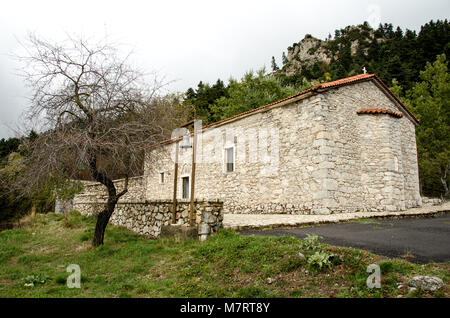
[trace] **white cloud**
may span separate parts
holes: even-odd
[[[357,0],[343,2],[333,1],[235,1],[176,1],[172,0],[158,1],[92,1],[80,0],[75,2],[59,1],[15,1],[3,2],[0,14],[0,105],[0,138],[10,135],[1,124],[14,122],[24,106],[25,90],[21,81],[13,73],[13,64],[7,55],[18,48],[15,38],[23,38],[29,30],[50,39],[63,39],[66,32],[70,34],[82,34],[87,37],[99,38],[107,34],[118,42],[126,44],[136,52],[135,60],[147,70],[158,70],[169,79],[177,79],[170,89],[183,91],[192,86],[196,86],[199,81],[214,82],[219,78],[226,80],[231,76],[239,78],[246,70],[259,68],[265,65],[270,68],[270,59],[274,55],[280,63],[281,54],[289,45],[302,39],[307,32],[323,39],[336,29],[352,24],[358,24],[368,19],[370,5],[377,5],[381,11],[381,22],[388,22],[406,28],[415,29],[432,19],[445,19],[450,7],[447,0],[428,2]]]

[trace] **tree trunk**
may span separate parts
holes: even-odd
[[[103,211],[97,215],[97,219],[93,242],[93,246],[97,247],[104,244],[104,234],[107,226],[109,222],[111,216],[114,211],[116,203],[122,194],[116,195],[116,189],[114,184],[111,179],[107,178],[104,175],[100,182],[106,186],[108,191],[108,199]]]
[[[128,190],[128,175],[126,176],[124,189],[118,194],[117,193],[116,188],[113,181],[105,174],[101,172],[97,169],[97,157],[95,153],[91,151],[89,161],[89,169],[92,177],[97,181],[101,183],[106,186],[108,193],[108,199],[104,209],[101,213],[98,214],[97,219],[93,242],[93,247],[97,247],[104,244],[104,236],[106,228],[109,222],[111,216],[120,197],[124,195]]]
[[[111,216],[114,211],[115,206],[117,202],[117,200],[113,199],[112,201],[111,198],[108,198],[108,202],[106,205],[104,210],[97,216],[97,220],[95,230],[93,242],[93,247],[97,247],[104,244],[104,236],[106,228],[109,222]]]

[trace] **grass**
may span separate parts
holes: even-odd
[[[0,297],[252,297],[399,297],[449,297],[450,263],[438,263],[418,265],[397,259],[390,260],[357,249],[341,248],[323,244],[313,239],[300,240],[292,237],[245,237],[224,229],[201,244],[197,240],[152,239],[137,235],[124,228],[108,225],[105,237],[105,245],[95,249],[91,245],[95,220],[91,217],[84,217],[75,211],[68,215],[72,228],[65,227],[63,217],[55,214],[39,215],[32,219],[28,218],[23,228],[0,232]],[[406,285],[409,278],[419,274],[439,276],[447,286],[435,292],[415,291],[409,294],[407,287],[398,289],[398,284]],[[367,266],[374,263],[380,264],[382,276],[381,289],[370,289],[366,286]],[[81,289],[69,289],[66,285],[67,278],[71,273],[65,272],[68,264],[78,264],[81,269]],[[319,255],[319,259],[326,260],[326,266],[313,266],[311,259],[315,259]],[[299,251],[306,256],[300,258]]]

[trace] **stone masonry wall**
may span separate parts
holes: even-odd
[[[225,124],[204,130],[199,143],[197,158],[201,160],[196,166],[195,198],[201,200],[219,199],[224,202],[224,213],[263,213],[322,214],[346,212],[398,210],[421,205],[419,190],[417,159],[414,124],[406,117],[394,118],[387,115],[357,114],[358,110],[372,108],[385,108],[401,111],[372,80],[340,87],[281,106],[253,114]],[[176,143],[170,143],[155,148],[147,154],[144,172],[146,199],[172,199],[174,167],[173,154]],[[180,149],[177,197],[182,198],[182,177],[190,177],[192,149]],[[214,155],[224,156],[224,149],[233,146],[235,153],[235,172],[225,173],[223,161],[207,162]],[[253,147],[255,143],[267,149],[267,154]],[[277,161],[265,157],[276,154]],[[164,183],[159,177],[164,172]]]
[[[101,202],[106,201],[107,197],[107,192],[105,186],[97,182],[91,182],[83,181],[83,188],[82,192],[75,196],[74,200],[74,204],[80,201],[91,201],[89,202],[97,201]],[[141,176],[129,178],[128,187],[127,193],[120,198],[118,202],[131,201],[141,201],[145,200],[145,179]],[[124,187],[124,179],[114,180],[117,192],[121,192]]]
[[[172,201],[131,201],[133,202],[122,201],[117,204],[114,212],[111,217],[110,221],[112,224],[126,227],[134,232],[155,237],[159,237],[162,225],[170,225],[172,218]],[[198,227],[198,233],[201,238],[216,232],[222,227],[223,217],[223,203],[218,201],[195,201],[194,210],[196,213],[196,224]],[[95,215],[103,209],[103,203],[97,200],[91,201],[87,201],[77,200],[73,208],[84,215]],[[183,201],[177,203],[176,225],[189,225],[189,202]]]
[[[197,153],[202,162],[196,164],[195,197],[200,200],[208,200],[218,198],[224,202],[224,213],[283,213],[302,214],[317,213],[321,207],[316,205],[314,195],[319,189],[315,177],[314,172],[321,163],[318,157],[319,145],[313,145],[317,135],[323,130],[324,124],[317,108],[320,102],[320,95],[298,102],[247,117],[220,127],[205,130],[201,139],[203,153]],[[147,185],[146,198],[171,199],[173,194],[173,184],[174,163],[172,155],[175,143],[153,149],[147,156],[145,175]],[[190,177],[192,149],[180,149],[177,197],[181,199],[182,191],[181,177]],[[209,162],[210,157],[223,156],[224,147],[234,146],[236,156],[235,171],[231,173],[224,172],[224,164],[221,160]],[[254,150],[253,143],[267,149],[267,154],[260,149]],[[166,175],[164,184],[160,182],[160,175],[163,171]],[[270,159],[271,152],[276,153],[276,162]],[[279,144],[272,144],[276,140]]]
[[[386,108],[397,112],[401,110],[372,82],[363,82],[328,91],[323,94],[324,104],[328,106],[328,133],[327,144],[332,150],[328,159],[333,163],[328,171],[329,184],[327,205],[335,212],[370,211],[394,211],[422,205],[419,191],[418,168],[415,135],[415,126],[405,115],[400,118],[395,118],[385,114],[356,114],[358,110],[373,108]]]

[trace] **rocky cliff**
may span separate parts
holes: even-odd
[[[367,56],[370,44],[375,38],[375,33],[373,29],[366,24],[355,26],[348,26],[342,30],[337,30],[333,40],[330,35],[326,40],[321,40],[308,34],[300,41],[287,48],[287,54],[283,62],[283,66],[280,72],[290,76],[315,67],[325,71],[332,62],[340,59],[342,55],[345,55],[346,51],[353,57],[358,55]],[[386,39],[378,38],[375,40],[379,43]]]

